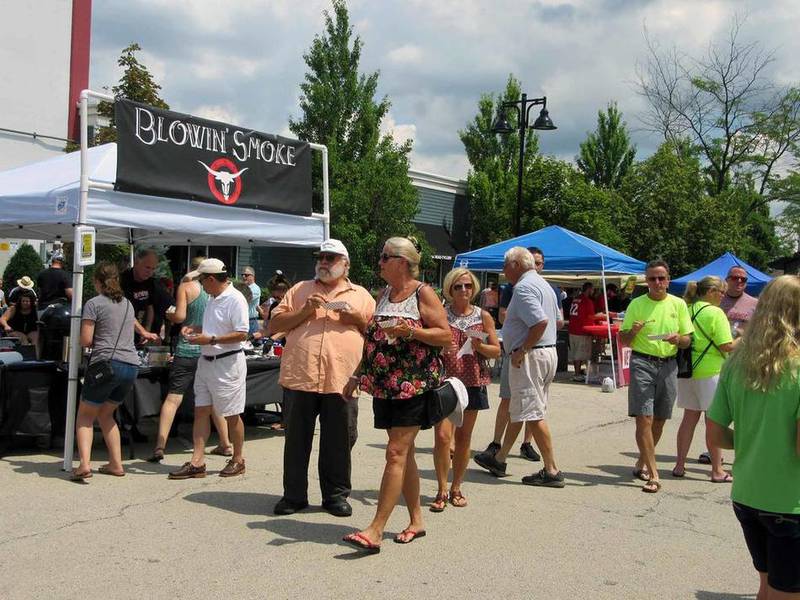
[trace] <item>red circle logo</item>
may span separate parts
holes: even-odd
[[[209,188],[214,197],[222,204],[230,205],[235,204],[241,193],[242,188],[241,175],[246,169],[240,172],[236,164],[228,158],[217,158],[210,166],[210,170],[215,173],[208,172],[207,180]]]

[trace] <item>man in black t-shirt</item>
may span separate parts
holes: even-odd
[[[38,304],[39,310],[43,310],[54,301],[60,299],[64,299],[71,300],[73,292],[71,279],[64,269],[64,259],[62,255],[58,254],[54,254],[52,258],[50,267],[43,270],[37,275],[36,283],[39,291]]]
[[[157,281],[153,278],[158,262],[157,253],[151,249],[145,249],[137,252],[133,267],[124,271],[120,277],[120,283],[126,298],[131,302],[136,320],[148,331],[159,333],[153,330],[155,318],[155,310],[158,298]]]

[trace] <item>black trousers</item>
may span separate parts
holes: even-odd
[[[323,394],[287,389],[284,394],[289,400],[284,449],[284,498],[296,502],[306,502],[308,498],[308,470],[317,416],[320,423],[320,435],[318,469],[323,503],[346,499],[351,493],[351,450],[357,438],[358,401],[345,402],[340,394]]]

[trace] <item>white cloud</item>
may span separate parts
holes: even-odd
[[[244,118],[237,112],[228,106],[218,105],[201,105],[194,108],[190,111],[193,115],[211,120],[219,121],[240,126],[247,127],[247,123],[244,122]]]
[[[412,65],[421,63],[423,58],[423,50],[418,46],[407,44],[391,50],[388,54],[388,59],[395,64],[403,65],[408,64]]]
[[[390,113],[381,121],[380,130],[381,135],[391,135],[397,144],[403,144],[409,140],[413,143],[416,138],[417,128],[415,124],[398,124]]]

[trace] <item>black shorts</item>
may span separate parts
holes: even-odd
[[[168,393],[183,396],[192,388],[198,363],[200,357],[190,358],[174,356],[169,373],[169,380]]]
[[[773,513],[756,509],[734,502],[733,506],[735,514],[741,525],[747,546],[756,570],[767,575],[769,585],[776,590],[788,593],[800,593],[800,515]]]
[[[485,410],[489,408],[488,394],[485,386],[474,386],[472,387],[467,387],[468,399],[468,404],[465,410]]]
[[[428,429],[432,427],[429,417],[427,394],[423,393],[408,399],[391,399],[373,398],[374,425],[375,429],[383,429],[387,430],[396,427],[411,427],[418,426],[422,429]]]

